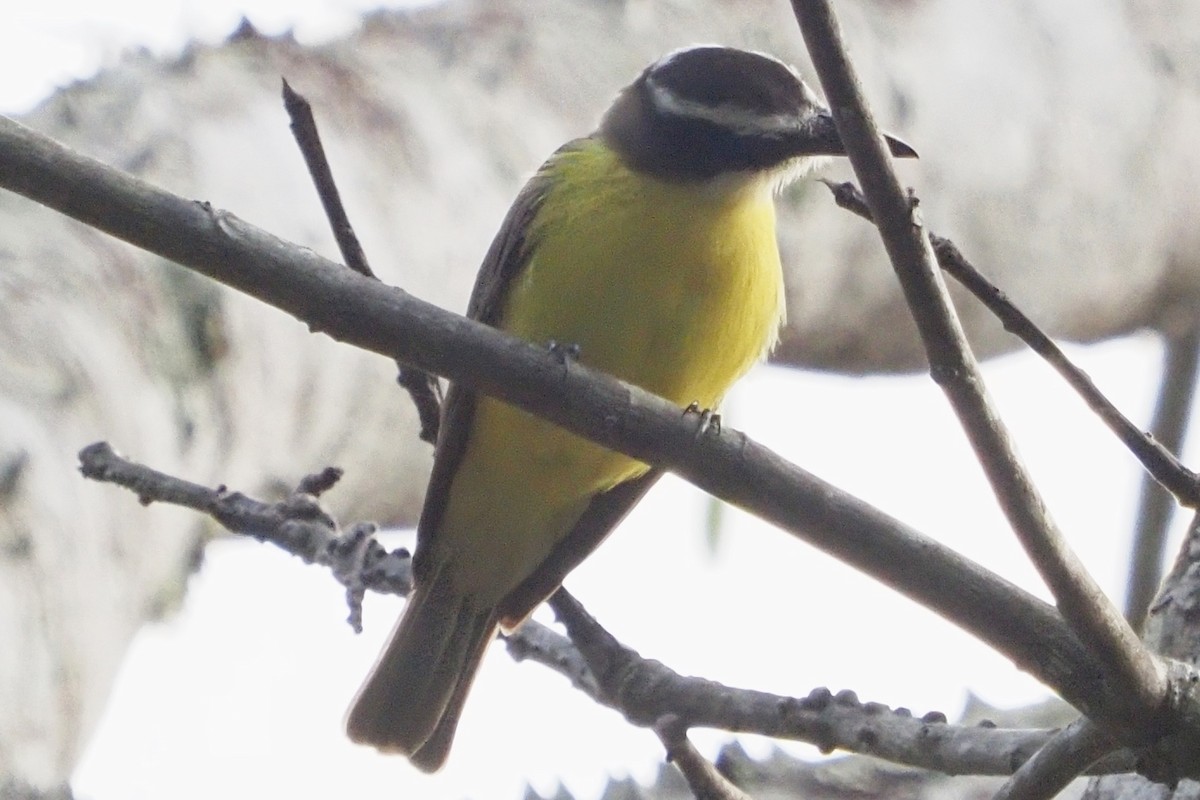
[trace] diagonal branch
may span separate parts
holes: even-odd
[[[670,469],[706,491],[747,510],[881,580],[988,642],[1087,714],[1106,720],[1123,719],[1128,703],[1126,684],[1112,681],[1054,609],[987,570],[728,428],[697,437],[695,422],[668,401],[492,329],[365,278],[202,203],[187,201],[73,152],[11,121],[0,118],[0,185],[268,302],[337,339],[441,374],[534,413],[609,448]]]
[[[282,96],[290,121],[290,126],[307,168],[346,266],[368,278],[377,277],[369,265],[366,255],[349,219],[323,146],[311,107],[306,98],[294,91],[285,78],[282,82]]]
[[[341,477],[341,472],[331,467],[316,475],[306,477],[289,497],[279,503],[265,503],[238,492],[230,492],[223,486],[213,489],[172,476],[123,458],[105,441],[84,447],[78,454],[81,473],[88,479],[118,485],[136,493],[142,505],[159,502],[185,507],[208,515],[229,531],[270,543],[310,564],[326,566],[345,589],[349,611],[348,622],[357,633],[362,631],[362,600],[366,591],[405,596],[412,590],[412,570],[408,550],[401,548],[388,552],[374,537],[375,523],[357,523],[343,530],[318,502],[318,495],[332,487]]]
[[[376,278],[347,214],[322,143],[311,106],[306,98],[294,91],[287,81],[282,80],[282,92],[285,108],[289,116],[294,137],[304,159],[346,266],[368,278]],[[420,438],[431,444],[436,443],[440,424],[441,388],[435,377],[427,372],[398,361],[397,383],[407,391],[415,406],[420,424]]]
[[[727,778],[711,763],[703,757],[687,737],[687,729],[677,717],[667,716],[654,725],[654,731],[666,749],[667,759],[679,769],[695,797],[705,800],[751,800],[751,796],[742,791]]]
[[[578,690],[637,724],[653,727],[662,735],[662,721],[673,717],[679,724],[755,733],[811,743],[827,751],[838,749],[872,755],[949,774],[1006,774],[1051,739],[1051,731],[998,729],[990,725],[967,726],[946,724],[944,715],[932,712],[917,720],[906,709],[890,709],[879,703],[860,703],[853,693],[816,689],[803,699],[725,686],[702,678],[684,677],[660,663],[642,657],[610,636],[564,589],[551,601],[580,645],[532,619],[503,639],[512,658],[537,662],[567,677]],[[317,503],[317,495],[333,487],[341,473],[331,468],[302,480],[291,496],[278,503],[263,502],[223,487],[207,488],[120,457],[106,442],[86,446],[79,454],[81,472],[90,479],[119,485],[135,493],[142,503],[164,502],[207,513],[232,533],[248,536],[327,569],[347,590],[353,627],[360,630],[362,597],[366,591],[404,596],[411,592],[411,559],[403,547],[388,552],[375,540],[373,523],[358,523],[344,528]],[[1132,767],[1132,755],[1123,750],[1096,767],[1096,773],[1126,771]]]
[[[793,7],[814,64],[831,105],[833,116],[917,325],[929,359],[931,375],[947,395],[1015,533],[1049,587],[1064,617],[1098,656],[1109,679],[1125,694],[1120,713],[1104,720],[1114,734],[1148,742],[1161,735],[1167,686],[1165,669],[1145,647],[1085,569],[1051,519],[990,400],[950,301],[916,205],[905,193],[895,175],[881,135],[870,116],[828,0],[793,0]]]
[[[1126,618],[1140,629],[1161,582],[1163,557],[1175,504],[1163,488],[1171,485],[1157,483],[1152,479],[1158,476],[1152,472],[1143,478],[1131,550],[1124,611]],[[1164,336],[1164,354],[1159,394],[1151,425],[1152,440],[1167,452],[1182,452],[1194,403],[1200,363],[1200,326],[1193,326],[1181,333],[1169,333]]]
[[[1103,395],[1084,371],[1072,363],[1057,345],[995,285],[976,269],[951,240],[930,232],[929,236],[939,267],[956,280],[997,317],[1008,331],[1014,334],[1059,373],[1109,429],[1126,446],[1156,483],[1170,492],[1180,503],[1193,508],[1200,506],[1200,477],[1184,465],[1174,453],[1179,451],[1196,369],[1194,354],[1189,362],[1185,351],[1194,344],[1199,334],[1191,333],[1168,343],[1168,364],[1164,371],[1175,381],[1163,390],[1163,398],[1180,398],[1156,414],[1155,431],[1159,429],[1159,418],[1166,414],[1172,421],[1164,424],[1163,434],[1147,435]],[[837,205],[872,222],[873,216],[858,188],[850,183],[838,183],[822,181],[832,192]],[[1151,597],[1158,584],[1155,580],[1148,590]],[[1138,615],[1143,614],[1149,599],[1147,595]]]
[[[917,719],[906,709],[892,709],[880,703],[861,702],[852,690],[833,694],[827,689],[815,689],[805,698],[784,697],[760,691],[733,688],[702,678],[682,676],[657,661],[647,659],[621,643],[606,630],[563,588],[548,600],[589,669],[597,701],[621,712],[634,724],[653,727],[669,716],[685,727],[708,727],[808,742],[827,753],[840,749],[953,775],[1008,775],[1054,737],[1054,732],[949,724],[942,713],[932,712]],[[1133,756],[1124,750],[1096,766],[1096,772],[1125,772],[1133,767]]]
[[[995,795],[994,800],[1051,800],[1073,780],[1086,772],[1093,763],[1117,747],[1105,731],[1086,717],[1080,717],[1054,736],[1026,762],[1019,767]]]

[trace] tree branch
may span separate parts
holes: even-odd
[[[282,82],[282,96],[294,138],[302,155],[346,266],[368,278],[376,278],[345,209],[320,137],[311,106],[306,98],[294,91],[285,78]]]
[[[82,448],[78,455],[81,473],[89,479],[118,485],[135,492],[143,506],[157,501],[186,507],[208,515],[231,532],[252,537],[261,542],[269,542],[309,564],[326,566],[345,588],[350,611],[348,621],[356,632],[362,631],[362,599],[366,591],[406,596],[412,589],[411,561],[407,549],[401,548],[388,552],[374,537],[375,523],[356,523],[343,531],[334,518],[318,504],[318,495],[335,484],[341,472],[331,468],[302,480],[299,487],[280,503],[265,503],[238,492],[230,492],[223,486],[213,489],[166,474],[122,457],[105,441]]]
[[[961,327],[951,305],[916,204],[904,192],[895,175],[881,135],[869,113],[828,0],[793,0],[793,7],[814,64],[830,102],[836,125],[904,292],[927,353],[932,376],[947,395],[1016,534],[1055,597],[1059,609],[1079,636],[1099,657],[1108,679],[1125,693],[1120,709],[1106,709],[1100,720],[1115,735],[1145,742],[1161,737],[1165,727],[1163,714],[1167,692],[1166,670],[1145,647],[1091,577],[1054,524],[991,403]]]
[[[282,80],[282,94],[285,108],[289,116],[294,137],[304,159],[346,266],[368,278],[376,278],[347,214],[322,143],[311,106],[306,98],[294,91],[287,81]],[[441,386],[435,377],[427,372],[398,361],[397,383],[407,391],[417,411],[420,424],[420,438],[431,444],[436,444],[440,423]]]
[[[949,774],[1005,774],[1049,740],[1051,731],[998,729],[988,726],[949,726],[940,712],[916,719],[905,709],[892,710],[878,703],[860,703],[852,691],[834,694],[819,688],[803,699],[729,687],[706,679],[686,677],[623,646],[603,628],[563,589],[550,602],[569,626],[574,641],[532,620],[503,638],[513,659],[535,661],[565,676],[588,697],[619,712],[636,724],[658,729],[665,718],[674,718],[679,724],[753,733],[811,743],[827,752],[838,749],[872,755]],[[374,523],[356,523],[343,531],[333,516],[319,506],[317,495],[333,487],[341,473],[331,468],[301,480],[297,490],[280,503],[265,503],[221,486],[212,490],[121,457],[105,442],[86,446],[79,454],[81,472],[90,479],[119,485],[135,493],[143,504],[163,502],[205,512],[230,532],[270,543],[307,563],[326,567],[347,590],[351,626],[361,632],[361,602],[365,591],[404,596],[412,589],[411,558],[404,547],[388,551],[376,541]],[[1132,756],[1125,753],[1107,762],[1104,768],[1121,772],[1132,767]]]
[[[1169,390],[1164,386],[1162,397],[1179,398],[1170,410],[1174,414],[1159,433],[1161,411],[1157,412],[1152,435],[1145,433],[1118,409],[1096,386],[1084,371],[1072,363],[1057,345],[994,284],[983,275],[961,252],[953,242],[930,231],[929,236],[939,267],[963,286],[1001,321],[1006,329],[1018,337],[1053,368],[1130,451],[1157,485],[1167,490],[1183,505],[1194,508],[1200,506],[1200,476],[1185,466],[1175,454],[1180,449],[1181,427],[1186,425],[1187,399],[1191,397],[1187,374],[1189,368],[1195,372],[1195,356],[1190,367],[1185,356],[1178,352],[1190,338],[1185,337],[1179,341],[1168,340],[1168,364],[1165,368],[1167,375],[1176,377]],[[873,223],[873,217],[861,193],[853,184],[821,180],[833,193],[836,204]],[[1141,613],[1150,600],[1146,596]],[[1151,597],[1157,585],[1150,586]]]
[[[1124,613],[1131,624],[1140,629],[1150,605],[1161,584],[1163,557],[1172,516],[1175,506],[1170,495],[1163,491],[1165,484],[1155,483],[1153,472],[1143,477],[1131,551]],[[1193,405],[1200,366],[1200,327],[1194,326],[1179,335],[1163,336],[1165,350],[1158,398],[1151,425],[1152,441],[1167,452],[1182,452]]]
[[[224,212],[170,194],[68,150],[10,120],[0,119],[0,185],[15,191],[283,309],[334,338],[446,376],[546,418],[567,429],[646,462],[667,467],[712,494],[740,506],[887,583],[981,637],[1086,713],[1111,720],[1126,708],[1126,700],[1052,608],[971,561],[810,474],[729,428],[696,437],[696,423],[668,401],[492,329],[350,272],[307,250],[290,245]]]
[[[1081,717],[1054,736],[1026,762],[1019,767],[995,795],[993,800],[1051,800],[1073,780],[1087,771],[1090,766],[1117,746],[1107,732],[1086,717]]]
[[[267,503],[221,486],[214,489],[187,481],[122,457],[105,441],[84,447],[78,454],[81,473],[90,480],[117,485],[134,492],[143,505],[159,502],[186,507],[208,515],[230,532],[271,544],[309,564],[324,566],[346,590],[350,623],[355,632],[362,632],[362,600],[366,591],[406,597],[413,587],[410,552],[404,547],[388,551],[374,538],[378,527],[372,522],[358,522],[344,529],[318,502],[319,495],[333,487],[342,473],[333,467],[302,479],[293,493],[279,503]],[[575,646],[559,634],[532,620],[504,639],[516,659],[529,658],[568,676],[579,689],[594,695],[596,686]]]
[[[563,588],[548,601],[587,665],[597,687],[594,700],[623,713],[632,723],[653,728],[667,717],[675,717],[685,728],[706,727],[807,742],[827,753],[840,749],[952,775],[1008,775],[1054,737],[1054,731],[999,729],[987,724],[972,726],[949,724],[941,712],[932,712],[916,719],[908,709],[892,709],[880,703],[861,702],[852,690],[834,694],[825,688],[816,689],[803,699],[729,687],[707,679],[682,676],[657,661],[647,659],[617,641]],[[1125,750],[1097,767],[1097,771],[1123,772],[1133,768],[1133,756]]]
[[[654,725],[654,731],[666,749],[667,759],[679,769],[697,800],[751,800],[750,796],[742,791],[717,770],[715,766],[703,757],[687,737],[687,729],[677,717],[667,716]]]

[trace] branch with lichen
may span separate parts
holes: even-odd
[[[678,737],[693,727],[713,728],[810,743],[825,752],[842,749],[949,774],[1005,775],[1051,738],[1053,731],[1000,729],[988,723],[971,726],[949,724],[938,711],[915,718],[907,709],[892,709],[878,703],[860,702],[854,692],[815,689],[802,699],[731,687],[707,679],[687,677],[624,646],[585,611],[570,594],[560,588],[549,603],[569,631],[570,639],[531,619],[503,639],[513,659],[537,662],[567,677],[576,688],[640,726],[653,728],[672,742],[680,759],[694,756]],[[359,632],[362,624],[362,600],[366,591],[405,597],[412,589],[411,559],[405,547],[388,550],[375,539],[376,525],[366,521],[343,526],[319,503],[322,493],[334,489],[341,472],[331,467],[302,479],[285,499],[271,504],[221,486],[210,488],[164,473],[120,456],[107,442],[88,445],[79,453],[80,469],[86,478],[127,488],[144,504],[168,502],[207,514],[232,533],[273,545],[311,565],[325,567],[346,590],[350,624]],[[1099,769],[1124,772],[1132,767],[1132,756],[1125,752],[1106,761]]]

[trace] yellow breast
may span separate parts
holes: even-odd
[[[776,242],[774,205],[768,178],[733,176],[709,185],[670,183],[646,178],[626,170],[608,149],[595,142],[560,154],[548,165],[557,179],[531,230],[533,257],[509,297],[501,327],[533,342],[555,341],[579,344],[581,361],[684,405],[693,401],[713,408],[731,385],[774,344],[783,315],[783,283]]]
[[[509,292],[500,327],[531,342],[579,345],[579,360],[683,405],[693,402],[713,409],[731,385],[771,348],[783,317],[783,283],[775,236],[773,199],[768,179],[727,179],[725,183],[702,187],[650,180],[627,171],[608,149],[595,142],[559,154],[545,166],[555,179],[528,234],[532,258]],[[464,591],[484,602],[496,602],[535,569],[574,523],[595,494],[646,472],[646,465],[593,444],[509,405],[480,397],[468,445],[456,475],[437,539],[438,547],[471,551],[471,559],[460,559],[452,566]]]

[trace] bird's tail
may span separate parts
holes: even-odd
[[[346,719],[347,734],[355,742],[406,755],[415,766],[429,773],[439,769],[446,760],[467,694],[488,645],[498,628],[494,609],[475,610],[464,596],[452,590],[439,575],[426,585],[416,587],[393,634],[351,706]]]

